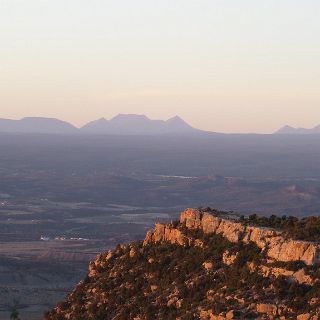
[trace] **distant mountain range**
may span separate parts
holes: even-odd
[[[108,134],[118,133],[125,134],[152,134],[175,133],[185,133],[198,131],[192,127],[179,117],[177,116],[166,121],[160,120],[152,120],[144,115],[128,115],[120,114],[110,120],[107,120],[103,118],[89,123],[84,126],[79,130],[89,133]]]
[[[194,128],[178,116],[166,120],[150,120],[146,115],[128,114],[120,114],[109,120],[103,118],[90,122],[79,128],[67,122],[55,118],[35,117],[25,117],[20,120],[0,119],[0,133],[31,133],[54,134],[100,134],[123,135],[147,135],[170,134],[177,134],[198,133],[205,132],[198,129]],[[286,125],[273,134],[320,134],[320,125],[310,129],[293,127]]]
[[[282,128],[275,132],[275,134],[320,134],[320,125],[316,126],[315,127],[310,129],[304,128],[298,128],[292,127],[287,125],[287,126],[282,127]]]
[[[54,118],[32,117],[28,117],[18,120],[0,119],[0,132],[13,133],[34,133],[57,134],[83,133],[88,134],[112,134],[133,135],[148,134],[146,135],[163,134],[186,133],[201,132],[201,130],[195,129],[178,116],[172,118],[166,121],[162,120],[150,120],[146,115],[124,114],[120,114],[110,120],[103,118],[88,123],[82,127],[78,128],[67,122]]]
[[[77,131],[78,129],[69,123],[64,121],[52,118],[34,117],[27,117],[20,120],[0,119],[0,132],[26,133],[72,133]]]

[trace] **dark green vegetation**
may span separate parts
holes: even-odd
[[[283,277],[277,278],[266,278],[256,273],[251,273],[248,268],[248,262],[259,264],[265,261],[264,254],[254,245],[233,244],[218,235],[204,235],[198,231],[189,232],[184,228],[186,236],[202,240],[204,244],[203,248],[195,246],[183,247],[167,243],[151,244],[143,247],[141,242],[136,242],[131,246],[118,246],[109,260],[107,253],[99,257],[95,266],[91,266],[94,272],[78,285],[65,301],[59,304],[55,310],[46,314],[45,319],[50,320],[61,320],[66,319],[66,313],[74,320],[141,319],[175,319],[179,317],[183,319],[198,319],[200,310],[212,310],[214,314],[232,310],[244,319],[252,319],[260,317],[254,306],[259,303],[283,305],[282,315],[290,317],[307,311],[316,310],[317,306],[310,306],[308,302],[311,298],[320,297],[320,287],[319,283],[313,286],[299,285]],[[226,250],[238,254],[234,263],[227,267],[223,262],[221,257]],[[206,269],[203,264],[212,262],[212,267]]]
[[[264,217],[254,214],[246,218],[243,216],[241,216],[240,221],[244,224],[256,226],[267,227],[273,228],[284,231],[287,237],[299,240],[312,241],[320,242],[320,216],[304,217],[306,218],[298,219],[297,217],[289,216],[284,216],[280,217],[273,215],[269,217]]]

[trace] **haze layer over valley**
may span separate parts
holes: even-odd
[[[0,138],[0,170],[1,174],[0,191],[1,278],[0,299],[0,316],[7,317],[15,300],[22,318],[39,319],[39,314],[49,309],[67,293],[85,274],[88,262],[98,253],[121,243],[143,238],[147,230],[157,222],[174,220],[181,210],[187,207],[208,206],[226,210],[233,210],[246,215],[254,213],[305,216],[320,213],[320,174],[318,165],[320,160],[320,142],[317,136],[303,135],[299,136],[281,135],[225,135],[204,133],[192,135],[179,134],[163,135],[50,135],[1,133]]]

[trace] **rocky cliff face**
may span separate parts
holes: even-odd
[[[215,233],[223,236],[231,242],[235,243],[242,242],[246,244],[253,242],[264,251],[270,262],[294,262],[301,261],[310,266],[320,264],[320,244],[306,241],[299,241],[286,238],[281,231],[268,228],[245,226],[235,219],[225,216],[218,216],[198,210],[189,208],[181,213],[180,218],[180,224],[191,230],[201,230],[206,234]],[[158,242],[167,241],[173,244],[203,246],[202,240],[186,237],[180,229],[175,227],[171,224],[156,224],[155,229],[148,232],[144,241],[144,245],[153,242]],[[267,277],[271,275],[277,278],[281,276],[287,277],[298,283],[311,285],[314,283],[311,277],[305,274],[304,269],[294,271],[283,268],[260,265],[248,264],[249,270],[258,272]],[[230,254],[226,251],[223,256],[223,261],[226,265],[230,265],[236,260],[237,254]]]
[[[281,267],[275,267],[271,266],[272,262],[294,262],[301,261],[310,266],[320,264],[320,247],[318,243],[288,239],[279,231],[272,229],[250,226],[246,226],[226,215],[219,216],[189,208],[181,213],[180,218],[180,225],[176,226],[172,224],[156,224],[154,230],[148,231],[144,241],[144,245],[160,242],[168,242],[183,246],[190,245],[203,247],[203,241],[192,237],[188,237],[179,229],[182,225],[191,230],[200,230],[207,234],[213,233],[223,236],[231,242],[236,243],[242,242],[245,244],[252,242],[264,252],[268,258],[268,265],[262,265],[248,264],[248,267],[251,272],[257,272],[266,277],[273,276],[277,278],[283,276],[291,279],[300,284],[312,285],[314,282],[310,276],[305,274],[304,268],[294,271]],[[236,259],[238,254],[230,254],[227,250],[223,255],[223,262],[227,265],[232,264]]]
[[[154,230],[148,231],[145,239],[144,242],[145,246],[147,243],[154,242],[158,242],[167,241],[173,244],[184,245],[189,244],[187,245],[191,245],[192,239],[191,239],[187,237],[178,229],[169,224],[167,225],[158,223],[157,225],[156,223]]]
[[[177,319],[181,320],[268,319],[277,319],[318,320],[320,312],[320,282],[319,257],[319,244],[315,243],[287,239],[283,232],[267,228],[248,226],[225,213],[188,209],[181,213],[180,220],[167,224],[156,224],[155,228],[147,233],[145,239],[131,244],[119,245],[114,249],[99,255],[96,260],[90,263],[87,276],[65,300],[45,315],[45,320],[86,320],[90,319],[131,320]]]
[[[302,261],[308,265],[314,265],[320,263],[320,245],[317,243],[287,239],[283,235],[281,231],[260,227],[244,226],[238,221],[216,216],[209,213],[198,211],[200,210],[188,209],[181,213],[180,222],[181,224],[185,224],[188,229],[201,229],[205,234],[212,233],[220,234],[232,242],[239,242],[241,241],[245,243],[253,242],[260,248],[266,251],[268,257],[277,261],[287,262],[292,261]]]

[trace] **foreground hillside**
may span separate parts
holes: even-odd
[[[283,217],[278,221],[276,217],[260,220],[254,216],[249,219],[237,219],[229,214],[208,209],[204,210],[189,209],[181,214],[180,220],[166,225],[158,223],[153,231],[149,231],[144,241],[121,246],[98,256],[96,260],[90,264],[88,275],[63,302],[45,316],[46,320],[71,319],[79,320],[86,319],[241,319],[317,319],[320,312],[320,242],[308,241],[312,234],[319,234],[319,218],[313,221],[312,227],[303,222],[308,232],[300,237],[296,233],[293,240],[289,235],[300,226],[300,221]],[[282,230],[260,227],[261,223],[283,226]]]

